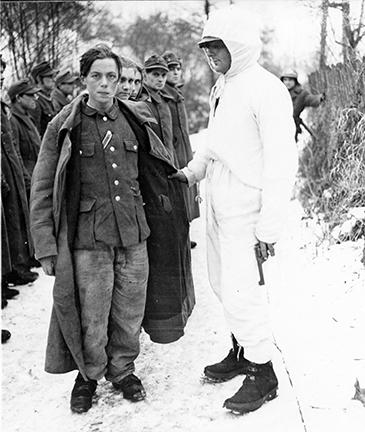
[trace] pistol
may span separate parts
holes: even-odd
[[[261,254],[261,252],[259,244],[257,243],[254,248],[255,250],[255,254],[259,272],[260,279],[258,283],[260,284],[258,285],[264,285],[265,283],[262,263],[265,261]]]

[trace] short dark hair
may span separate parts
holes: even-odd
[[[111,50],[107,45],[103,44],[99,44],[85,52],[82,56],[80,60],[80,76],[86,77],[90,71],[91,67],[95,60],[102,59],[110,58],[114,60],[117,66],[119,77],[121,76],[122,66],[121,61],[118,55]]]

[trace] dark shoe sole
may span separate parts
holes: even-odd
[[[239,369],[241,370],[236,370],[229,373],[221,374],[213,373],[208,370],[204,370],[204,373],[203,380],[208,383],[220,383],[228,381],[239,375],[244,375],[248,372],[244,369]]]
[[[275,399],[277,396],[277,387],[270,392],[262,398],[256,401],[245,403],[240,403],[234,402],[227,400],[224,402],[223,407],[231,411],[232,413],[240,415],[257,410],[266,402]]]

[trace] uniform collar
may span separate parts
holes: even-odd
[[[101,115],[102,116],[107,116],[110,120],[114,120],[117,118],[118,114],[118,106],[116,100],[115,102],[115,99],[113,104],[107,111],[103,112],[99,111],[92,107],[90,107],[87,103],[85,99],[83,102],[82,100],[82,112],[86,115],[91,117],[96,115],[97,114]]]

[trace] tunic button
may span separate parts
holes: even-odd
[[[115,151],[115,147],[111,146],[110,149],[111,152],[114,152]]]
[[[117,180],[115,180],[114,183],[115,185],[119,185],[119,181]]]
[[[120,201],[120,196],[116,196],[115,199],[116,201]]]
[[[134,150],[137,150],[137,145],[135,145],[133,146]]]
[[[79,151],[80,155],[82,155],[83,154],[82,150]]]
[[[117,168],[118,165],[115,163],[113,163],[112,166],[112,168],[115,168],[113,169]]]
[[[107,117],[105,115],[103,118],[104,123],[105,122],[107,121]]]

